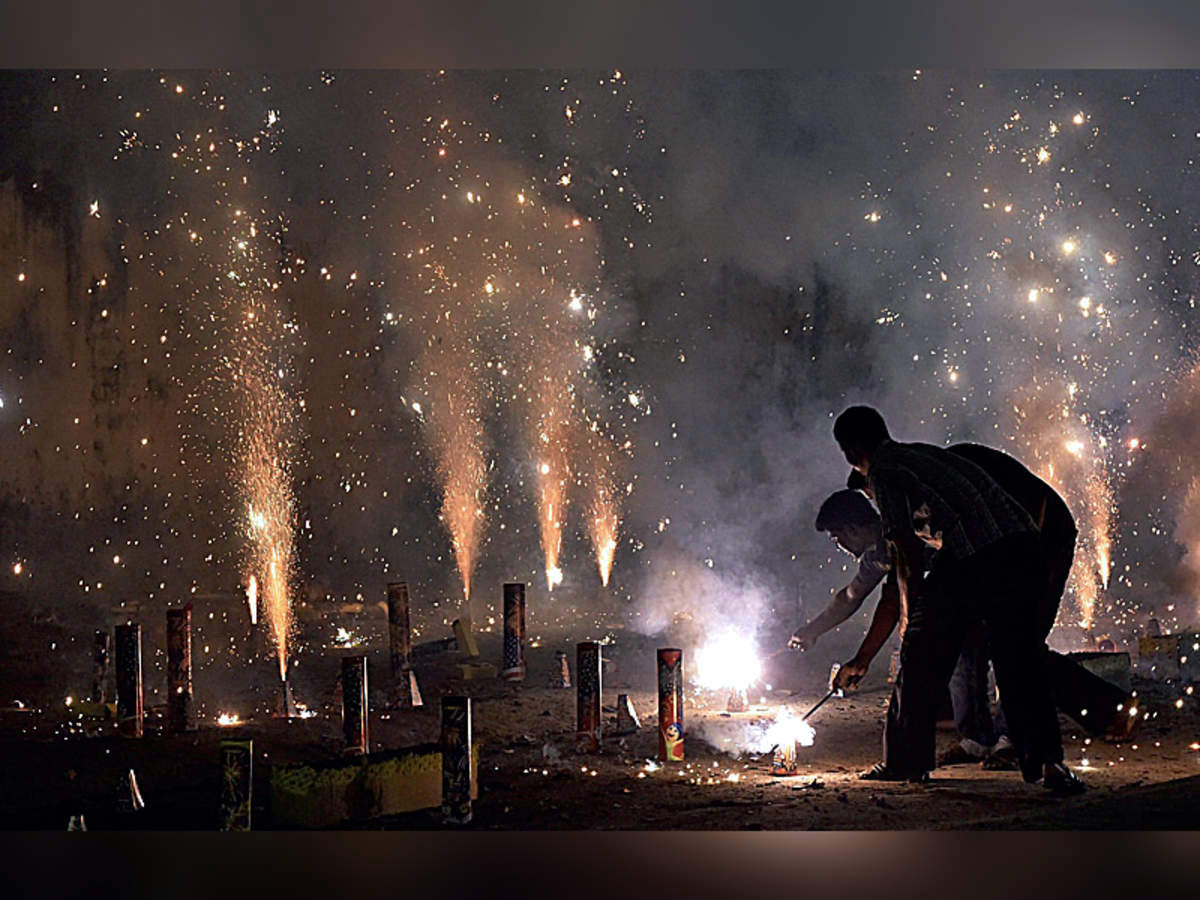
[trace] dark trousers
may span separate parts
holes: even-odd
[[[888,767],[909,773],[927,772],[935,767],[935,728],[939,702],[954,670],[964,642],[972,626],[982,626],[989,647],[1013,742],[1021,751],[1023,772],[1029,777],[1040,777],[1044,763],[1062,761],[1062,746],[1054,704],[1048,686],[1048,657],[1042,623],[1049,574],[1037,537],[1032,533],[1006,537],[963,561],[940,560],[928,574],[922,594],[910,599],[908,625],[901,647],[901,667],[889,705],[884,736],[884,762]]]

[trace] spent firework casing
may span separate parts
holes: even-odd
[[[523,653],[525,636],[525,583],[504,583],[503,590],[504,625],[503,657],[500,675],[502,679],[517,681],[525,679],[526,667]]]
[[[577,742],[581,749],[594,752],[599,750],[601,734],[601,700],[602,684],[600,644],[593,641],[577,643],[576,683],[577,687]]]
[[[253,740],[222,740],[220,746],[222,773],[222,784],[220,802],[220,831],[249,831],[251,827],[253,768]]]
[[[115,626],[115,645],[118,725],[120,733],[127,737],[142,738],[144,726],[141,645],[141,630],[138,624]]]
[[[569,665],[566,652],[560,650],[556,652],[557,671],[556,675],[552,680],[553,686],[563,689],[569,689],[572,685]]]
[[[343,710],[344,752],[350,754],[364,754],[368,752],[368,704],[367,681],[367,657],[363,655],[342,657],[341,674]]]
[[[168,729],[172,732],[179,732],[197,730],[197,719],[194,699],[192,667],[191,614],[193,608],[190,603],[181,609],[167,611],[167,678],[168,682],[167,719]]]
[[[659,697],[659,759],[664,762],[676,762],[684,760],[683,651],[678,648],[660,648],[657,652],[658,689]]]
[[[398,684],[405,680],[403,673],[411,666],[411,656],[410,603],[408,587],[406,582],[387,584],[387,601],[391,671],[393,681]]]
[[[442,795],[442,817],[445,822],[457,824],[468,824],[472,817],[471,788],[473,777],[471,698],[463,696],[446,696],[442,698],[441,711]]]
[[[617,734],[629,734],[636,733],[641,727],[640,721],[627,693],[620,693],[617,699]]]

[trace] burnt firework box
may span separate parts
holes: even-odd
[[[1159,680],[1168,679],[1178,679],[1180,675],[1180,635],[1163,635],[1159,636],[1144,636],[1139,639],[1139,667],[1141,675]]]

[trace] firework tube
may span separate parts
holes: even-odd
[[[367,661],[366,655],[342,657],[341,675],[343,696],[343,727],[345,743],[343,752],[352,755],[367,753],[369,744],[368,729]]]
[[[220,831],[251,831],[253,768],[253,740],[223,740],[220,745],[222,772],[222,783],[220,803]]]
[[[463,696],[446,696],[442,698],[441,713],[442,789],[442,817],[444,822],[455,824],[468,824],[472,817],[471,787],[473,782],[472,729],[471,698]]]
[[[389,628],[391,673],[394,684],[399,685],[408,682],[404,672],[411,667],[411,654],[410,607],[408,587],[406,582],[387,584],[387,605]]]
[[[678,762],[684,760],[683,681],[682,650],[677,648],[660,648],[657,652],[659,707],[659,759],[664,762]]]
[[[191,621],[192,607],[190,603],[181,609],[167,611],[167,679],[168,683],[167,720],[168,730],[174,733],[197,730],[197,720],[193,690],[192,662]]]
[[[503,587],[504,619],[503,658],[500,675],[504,680],[519,681],[524,679],[526,672],[526,666],[523,655],[523,648],[525,636],[525,583],[504,583]]]
[[[577,746],[585,752],[598,752],[600,748],[600,740],[602,727],[601,712],[601,695],[602,685],[600,646],[598,642],[591,641],[577,643],[576,685],[577,689]]]
[[[142,680],[141,639],[140,624],[115,626],[115,647],[118,727],[121,734],[127,737],[142,738],[144,731]]]
[[[108,679],[112,650],[112,636],[107,630],[97,630],[95,633],[93,683],[91,700],[97,703],[104,703],[108,700],[107,691]]]

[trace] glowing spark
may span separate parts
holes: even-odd
[[[1074,253],[1076,249],[1076,245],[1074,241],[1070,240],[1065,240],[1062,244],[1062,250],[1065,255],[1070,255]]]
[[[1104,257],[1105,263],[1110,266],[1115,265],[1116,261],[1116,256],[1111,252],[1105,252]]]
[[[217,723],[219,726],[226,727],[238,725],[241,721],[239,715],[234,713],[227,713],[221,712],[217,718]]]
[[[1083,124],[1085,120],[1084,114],[1081,112],[1077,112],[1074,116],[1072,120],[1074,124],[1078,126]]]
[[[1039,149],[1037,156],[1038,164],[1043,164],[1049,161],[1051,155],[1048,149],[1044,147]]]
[[[21,562],[15,562],[12,567],[12,570],[15,575],[20,575],[23,570],[23,566]]]
[[[1039,291],[1036,289],[1030,289],[1027,296],[1030,303],[1036,303],[1039,296]]]

